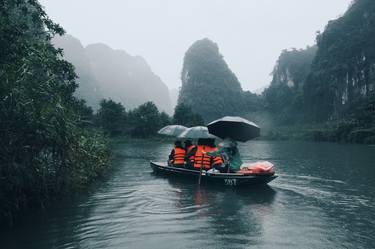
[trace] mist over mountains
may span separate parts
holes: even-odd
[[[178,102],[188,105],[196,112],[203,116],[206,122],[227,115],[242,115],[256,121],[263,127],[269,122],[273,128],[280,126],[312,126],[319,127],[307,131],[310,138],[319,140],[332,141],[347,141],[363,143],[373,143],[375,139],[375,37],[375,1],[369,0],[355,0],[344,15],[335,20],[329,22],[323,32],[317,34],[316,45],[308,46],[304,49],[287,49],[283,50],[277,61],[272,73],[273,79],[269,87],[265,89],[261,95],[243,91],[240,83],[223,58],[216,43],[208,39],[203,39],[195,42],[186,52],[181,76],[182,86],[179,96]]]
[[[52,40],[56,47],[64,49],[64,58],[75,66],[76,72],[78,76],[79,87],[76,92],[76,95],[86,100],[89,105],[95,110],[98,108],[99,101],[104,98],[110,98],[117,102],[121,102],[127,109],[132,109],[148,101],[154,102],[160,110],[168,113],[172,113],[172,106],[168,88],[157,75],[153,73],[150,67],[142,57],[138,56],[132,56],[122,50],[115,50],[104,44],[99,43],[87,45],[85,48],[78,39],[70,35],[66,35],[62,37],[56,37]]]

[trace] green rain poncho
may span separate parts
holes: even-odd
[[[231,146],[233,147],[224,147],[219,149],[219,150],[211,152],[207,152],[208,155],[213,156],[223,155],[228,159],[230,167],[233,171],[238,171],[243,163],[238,149],[236,146]]]

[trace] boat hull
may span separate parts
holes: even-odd
[[[203,172],[201,179],[201,184],[212,184],[226,186],[241,187],[255,185],[265,185],[273,180],[279,176],[275,175],[262,175],[258,174],[246,175],[234,173],[213,173]],[[172,177],[182,177],[185,179],[190,179],[194,181],[198,181],[199,176],[200,172],[195,170],[191,170],[183,168],[171,167],[165,164],[157,162],[150,162],[150,166],[156,174],[160,174],[165,175]]]

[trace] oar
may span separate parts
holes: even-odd
[[[202,150],[202,156],[200,168],[200,172],[198,182],[199,186],[201,184],[201,180],[203,168],[203,161],[205,152],[206,151]]]

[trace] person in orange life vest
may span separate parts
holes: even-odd
[[[194,162],[193,166],[195,170],[200,170],[201,166],[204,170],[209,170],[211,167],[211,159],[213,158],[205,153],[210,150],[209,141],[211,139],[199,139],[198,141],[198,145],[197,145],[194,157]]]
[[[216,145],[214,139],[210,139],[209,141],[208,139],[209,146],[209,150],[206,150],[208,156],[211,156],[211,159],[212,167],[220,171],[224,170],[225,165],[221,155],[220,154],[216,155],[212,154],[211,153],[219,150]]]
[[[175,148],[173,149],[172,150],[169,156],[169,165],[172,165],[176,167],[184,167],[185,161],[185,154],[186,154],[185,150],[182,145],[181,141],[175,141]]]
[[[185,146],[185,152],[186,150],[185,159],[185,167],[188,168],[192,168],[192,167],[194,163],[194,158],[196,151],[196,146],[192,144],[191,140],[187,140],[184,142]]]

